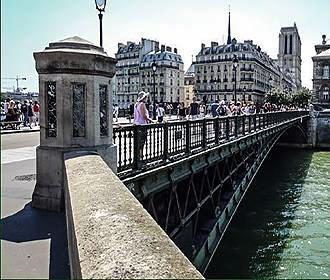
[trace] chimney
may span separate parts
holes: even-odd
[[[172,50],[173,49],[169,46],[166,46],[166,51],[171,52]]]
[[[158,52],[159,52],[159,42],[155,42],[155,53]]]
[[[202,51],[205,47],[205,44],[203,42],[201,45],[201,46]]]
[[[177,54],[177,48],[174,48],[174,53]]]
[[[164,52],[165,50],[165,45],[161,45],[161,52]]]
[[[218,43],[213,41],[212,40],[211,45],[212,48],[218,46]]]
[[[322,40],[323,38],[322,43],[324,46],[326,43],[326,35],[322,35]]]

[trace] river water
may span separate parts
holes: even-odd
[[[275,148],[265,161],[254,181],[251,185],[228,229],[206,273],[206,278],[303,278],[330,278],[330,152]]]

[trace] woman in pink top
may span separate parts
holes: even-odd
[[[153,121],[150,117],[149,119],[149,114],[147,109],[145,105],[146,100],[149,95],[150,94],[142,91],[138,94],[137,102],[134,107],[134,123],[137,125],[143,125]],[[143,158],[143,148],[147,138],[147,131],[146,127],[141,126],[141,128],[137,130],[139,134],[138,136],[139,142],[140,140],[139,147],[139,157],[141,161]]]
[[[137,99],[137,103],[135,104],[134,111],[134,123],[137,124],[147,124],[149,120],[149,122],[153,122],[152,119],[149,118],[149,114],[147,109],[146,108],[145,104],[146,100],[149,95],[150,94],[142,91],[141,91]]]

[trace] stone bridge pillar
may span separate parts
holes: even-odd
[[[37,149],[37,180],[32,199],[32,205],[38,208],[59,211],[63,205],[63,188],[65,176],[64,167],[64,154],[68,152],[95,152],[101,155],[104,160],[112,170],[116,173],[116,149],[112,141],[112,99],[110,82],[115,73],[116,60],[108,56],[102,48],[78,37],[74,37],[51,43],[43,51],[34,53],[36,64],[36,69],[39,75],[39,95],[41,108],[40,121],[40,145]]]

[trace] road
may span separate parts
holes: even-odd
[[[32,208],[31,203],[32,195],[36,181],[35,180],[36,168],[35,149],[39,142],[39,132],[32,132],[30,133],[25,133],[1,135],[1,278],[63,278],[69,276],[69,272],[67,252],[65,218],[64,213],[53,213]]]

